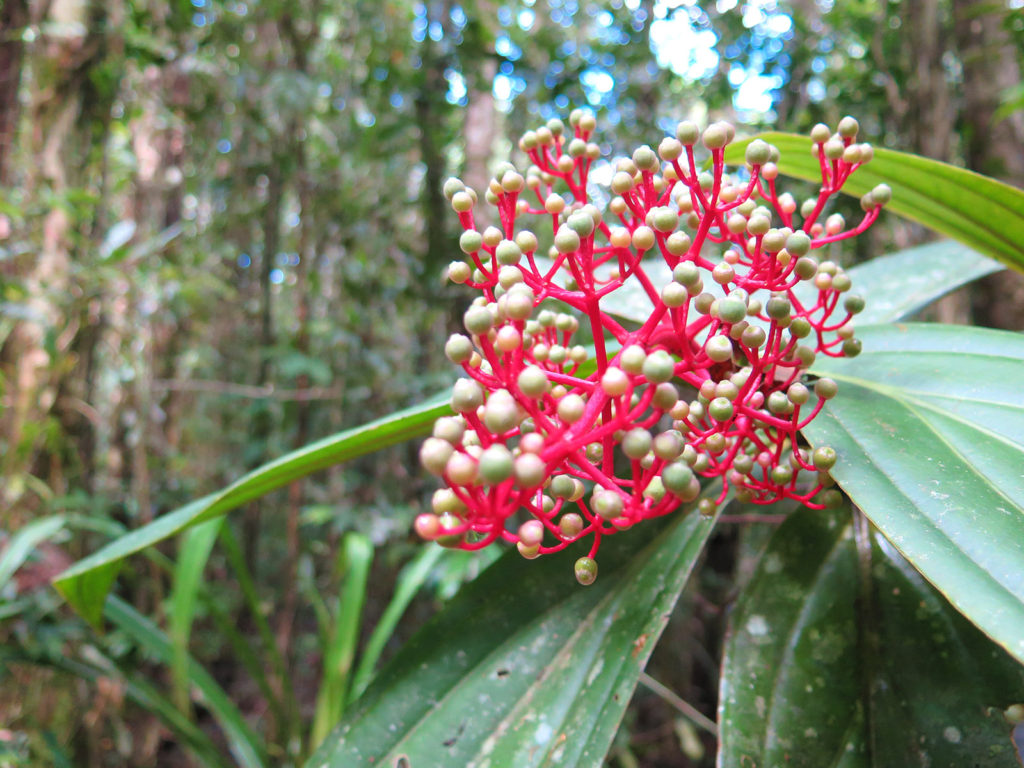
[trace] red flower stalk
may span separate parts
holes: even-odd
[[[794,198],[776,191],[778,150],[758,139],[747,145],[744,177],[727,174],[723,154],[735,131],[730,124],[714,123],[702,132],[686,121],[654,151],[645,145],[618,163],[611,181],[610,224],[588,198],[588,173],[601,152],[593,141],[594,117],[577,110],[571,115],[572,137],[558,119],[523,136],[520,145],[532,164],[524,176],[506,163],[489,185],[485,200],[497,208],[502,228],[475,229],[477,193],[453,178],[444,187],[464,229],[459,243],[467,259],[451,263],[448,276],[481,292],[463,318],[469,336],[456,334],[446,344],[446,355],[467,374],[453,387],[452,406],[458,415],[439,419],[421,451],[422,464],[448,486],[434,494],[433,511],[416,518],[417,533],[446,546],[477,550],[500,538],[516,544],[525,558],[551,553],[591,536],[590,554],[576,563],[580,583],[593,583],[600,538],[698,499],[703,478],[722,477],[721,493],[698,504],[701,513],[712,514],[731,487],[740,500],[764,505],[788,497],[816,508],[836,454],[831,448],[802,449],[797,434],[837,392],[832,380],[807,381],[806,371],[817,355],[851,356],[860,352],[850,319],[865,306],[841,268],[812,254],[823,245],[857,235],[873,223],[892,193],[882,184],[862,199],[863,220],[850,230],[838,213],[819,221],[828,200],[872,153],[870,145],[856,143],[857,121],[844,117],[835,135],[824,125],[815,126],[811,140],[821,168],[821,191],[801,206],[798,230]],[[626,327],[603,309],[601,301],[631,280],[641,286],[654,308],[639,327]],[[540,238],[521,221],[536,216],[552,226],[547,260],[539,255]],[[650,273],[659,260],[671,270],[672,280],[658,289]],[[702,171],[694,152],[699,139],[710,153],[710,170]]]

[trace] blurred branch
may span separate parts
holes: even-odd
[[[280,401],[296,401],[303,402],[340,399],[342,395],[342,387],[314,387],[291,389],[280,389],[272,385],[258,386],[208,380],[156,379],[152,382],[154,389],[168,391],[200,392],[255,399],[272,399]]]

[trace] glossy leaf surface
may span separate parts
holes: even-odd
[[[1024,191],[959,167],[914,155],[876,147],[871,161],[854,172],[844,186],[842,192],[859,197],[881,183],[889,184],[893,193],[888,209],[954,239],[1019,270],[1024,269]],[[778,166],[782,174],[812,181],[821,181],[818,158],[810,153],[811,141],[808,136],[770,131],[757,137],[777,146],[782,154]],[[747,140],[730,145],[726,151],[727,162],[742,164]]]
[[[906,766],[1008,768],[1018,765],[1002,710],[1024,698],[1024,668],[955,612],[883,538],[864,525],[858,538],[848,509],[833,513],[800,510],[778,529],[735,609],[727,635],[720,694],[720,766],[755,766],[902,768]]]
[[[528,562],[512,550],[467,586],[387,666],[306,766],[340,768],[356,765],[394,766],[404,755],[415,768],[466,767],[594,766],[602,762],[640,675],[714,523],[691,512],[687,517],[678,513],[661,528],[652,522],[604,541],[598,557],[600,574],[595,584],[582,589],[573,578],[573,561],[586,551],[575,548]]]
[[[941,241],[878,257],[850,268],[847,272],[853,283],[852,291],[867,298],[867,307],[857,318],[858,323],[879,323],[904,319],[950,291],[1002,268],[999,263],[953,241]],[[620,289],[606,297],[601,303],[602,310],[641,324],[650,316],[652,304],[637,279],[630,279]],[[671,272],[660,258],[645,262],[645,268],[653,284],[659,289],[671,281]],[[800,283],[796,291],[798,296],[814,291],[809,283]],[[721,295],[721,287],[712,281],[706,281],[705,290]]]
[[[812,371],[840,382],[840,393],[804,431],[814,445],[832,445],[840,458],[831,472],[839,484],[897,548],[966,616],[1019,660],[1024,661],[1024,401],[1020,379],[1024,364],[1024,335],[956,326],[914,324],[866,327],[858,331],[865,351],[855,359],[819,359]]]

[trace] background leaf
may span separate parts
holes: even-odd
[[[674,515],[652,541],[652,523],[604,541],[598,559],[601,572],[595,585],[582,589],[573,578],[573,561],[586,551],[577,547],[534,561],[526,561],[513,550],[459,592],[455,599],[411,640],[380,675],[306,766],[339,768],[371,764],[391,767],[404,754],[416,768],[439,766],[591,766],[599,764],[608,749],[639,676],[715,522],[692,513]]]
[[[775,534],[731,618],[725,646],[720,701],[720,766],[862,766],[902,768],[909,766],[1001,768],[1019,766],[1002,709],[1024,699],[1024,668],[956,613],[886,541],[863,526],[858,546],[849,509],[831,513],[804,509],[790,516]]]
[[[859,324],[887,322],[906,318],[947,293],[965,284],[1004,268],[999,263],[954,241],[941,241],[877,257],[846,270],[853,283],[853,291],[867,298],[867,307],[857,318]],[[652,305],[638,280],[629,278],[622,288],[602,299],[601,306],[606,313],[641,323],[649,317]],[[645,263],[645,270],[655,286],[660,289],[671,280],[671,272],[660,257]],[[724,295],[721,286],[709,280],[704,289],[717,295]],[[803,289],[812,290],[809,283],[800,283],[795,291],[799,297]],[[549,260],[537,257],[537,263],[552,264]]]
[[[960,611],[1018,659],[1024,661],[1024,417],[1019,377],[1024,367],[1024,336],[1007,332],[952,326],[916,324],[866,327],[858,331],[866,352],[854,359],[819,359],[811,372],[838,380],[841,392],[804,431],[814,445],[832,445],[840,455],[831,475],[882,532]]]
[[[435,419],[451,412],[447,403],[435,398],[424,403],[318,441],[306,447],[290,453],[249,473],[222,491],[202,498],[166,515],[112,542],[92,555],[78,562],[54,580],[54,585],[74,609],[94,625],[99,624],[104,602],[122,561],[128,556],[200,523],[226,513],[254,499],[321,469],[428,433]]]
[[[880,183],[887,183],[894,191],[887,209],[961,242],[1018,270],[1024,269],[1024,191],[962,168],[919,156],[876,147],[873,160],[853,173],[842,189],[844,193],[859,197]],[[807,136],[770,131],[730,145],[726,150],[726,162],[742,165],[746,145],[756,137],[776,145],[782,154],[778,165],[781,173],[810,181],[820,181],[820,169],[817,158],[810,154],[811,140]]]

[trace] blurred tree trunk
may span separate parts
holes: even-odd
[[[1006,8],[989,0],[953,0],[957,44],[963,68],[963,104],[961,119],[964,158],[968,167],[981,173],[999,178],[1017,186],[1024,186],[1024,113],[1018,111],[1001,120],[995,120],[995,112],[1000,107],[1002,93],[1021,81],[1021,72],[1015,47],[1005,27]],[[1014,271],[1008,271],[983,279],[972,291],[972,308],[976,321],[984,325],[1015,330],[1024,329],[1024,275]]]
[[[0,189],[11,187],[11,155],[14,148],[20,111],[19,91],[24,51],[22,32],[29,19],[28,0],[3,0],[0,4]]]

